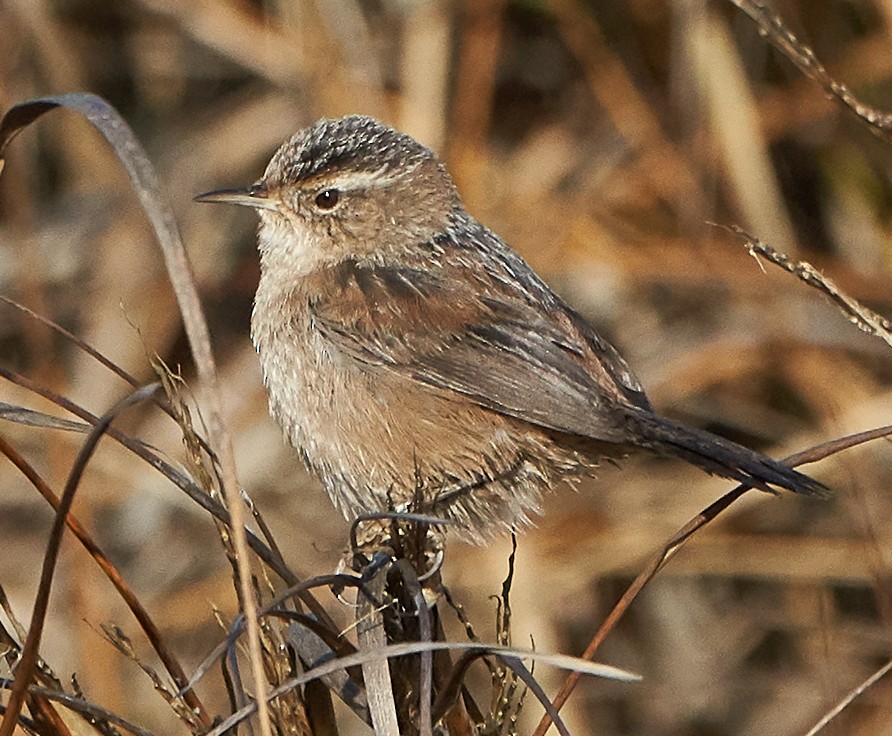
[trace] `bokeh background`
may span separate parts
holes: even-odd
[[[470,211],[501,234],[623,353],[663,412],[778,456],[889,421],[892,405],[890,347],[856,330],[824,297],[770,265],[763,269],[734,237],[709,223],[742,225],[778,249],[814,264],[847,292],[888,316],[892,310],[892,148],[770,47],[749,18],[724,0],[265,0],[0,0],[0,107],[39,95],[81,90],[101,94],[119,109],[143,141],[178,217],[210,320],[242,484],[263,511],[293,569],[306,575],[332,571],[342,556],[348,527],[282,440],[268,413],[247,326],[258,273],[252,212],[192,204],[199,191],[251,183],[282,140],[318,117],[370,113],[418,137],[443,155]],[[699,536],[657,577],[606,643],[598,658],[644,675],[636,686],[586,680],[563,710],[573,733],[673,735],[799,734],[891,656],[892,449],[881,441],[823,462],[810,470],[837,492],[829,502],[751,493]],[[123,173],[98,135],[72,113],[55,112],[15,140],[0,180],[0,291],[66,327],[147,382],[153,353],[190,379],[191,362],[161,258]],[[679,462],[636,456],[579,487],[551,495],[537,526],[520,534],[512,602],[515,643],[578,654],[632,578],[678,527],[730,487]],[[85,479],[75,510],[111,554],[187,665],[194,666],[222,636],[212,610],[235,611],[230,569],[208,518],[142,462],[106,441]],[[82,550],[67,544],[42,654],[63,678],[74,673],[87,696],[157,731],[178,727],[141,672],[101,639],[98,625],[116,621],[150,662],[133,620]],[[892,110],[892,2],[888,0],[776,0],[774,7],[835,75],[868,104]],[[126,391],[122,382],[34,320],[0,304],[0,362],[100,414]],[[0,581],[19,617],[27,623],[52,514],[6,461],[0,463]],[[483,549],[449,544],[444,577],[484,638],[491,638],[511,541],[502,539]],[[82,437],[3,422],[0,431],[59,489]],[[892,684],[880,681],[823,731],[828,734],[892,734]],[[182,461],[179,429],[157,410],[130,413],[121,425]],[[5,381],[0,400],[59,413],[44,401]],[[536,676],[553,693],[560,676],[541,667]],[[203,694],[224,710],[219,684],[209,681]],[[520,734],[540,717],[531,698]],[[353,613],[331,599],[331,612],[346,623]]]

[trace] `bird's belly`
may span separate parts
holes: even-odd
[[[464,397],[430,388],[394,371],[362,365],[333,354],[320,336],[310,335],[301,343],[302,359],[295,360],[296,349],[281,350],[272,345],[259,346],[272,415],[280,422],[289,441],[300,451],[309,468],[320,478],[334,501],[349,517],[372,511],[411,508],[451,518],[469,531],[464,535],[478,539],[477,530],[497,531],[524,522],[529,514],[538,512],[541,495],[561,474],[579,469],[579,458],[555,448],[547,437],[524,423],[483,408]]]

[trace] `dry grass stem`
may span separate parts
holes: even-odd
[[[892,322],[841,291],[829,277],[823,275],[809,263],[795,260],[775,249],[755,236],[736,226],[726,228],[744,241],[748,251],[758,261],[761,256],[800,279],[804,283],[822,292],[840,309],[850,322],[866,333],[879,338],[892,348]]]

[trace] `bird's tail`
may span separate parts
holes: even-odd
[[[629,418],[639,438],[639,444],[649,450],[682,458],[709,473],[735,480],[743,484],[769,492],[776,492],[776,488],[783,488],[800,494],[826,497],[830,491],[821,483],[779,462],[703,430],[688,427],[647,411],[630,409]]]

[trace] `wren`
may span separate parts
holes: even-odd
[[[246,189],[208,192],[196,200],[246,205],[258,211],[261,273],[250,329],[260,359],[272,414],[336,504],[349,517],[381,510],[411,508],[451,520],[462,537],[478,542],[523,523],[540,510],[543,493],[561,481],[591,474],[601,460],[619,458],[636,449],[678,457],[706,471],[765,491],[781,488],[804,494],[824,494],[824,485],[782,464],[713,434],[677,423],[657,414],[629,366],[588,322],[556,295],[502,239],[468,214],[445,167],[431,151],[413,139],[369,117],[355,116],[320,121],[293,136],[273,156],[260,180]]]

